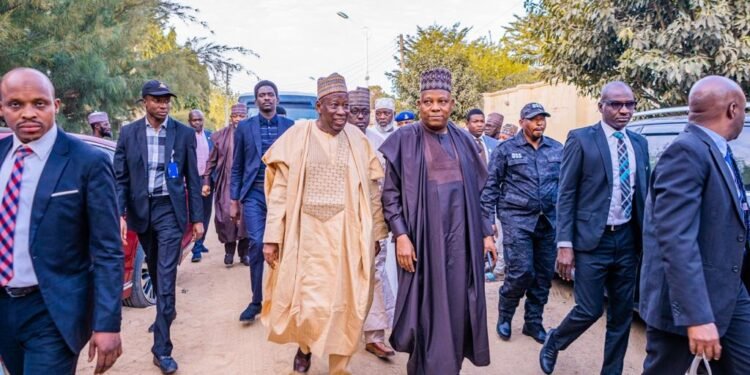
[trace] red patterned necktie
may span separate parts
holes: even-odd
[[[0,287],[6,286],[14,276],[13,265],[13,258],[14,236],[21,184],[25,158],[33,153],[32,149],[25,145],[21,145],[15,152],[15,158],[8,182],[3,192],[2,202],[0,208]]]

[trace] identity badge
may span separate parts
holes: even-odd
[[[174,150],[172,150],[170,161],[167,165],[167,178],[170,179],[174,179],[178,178],[178,168],[177,164],[174,160]]]
[[[167,175],[169,179],[174,179],[178,178],[178,167],[176,162],[172,161],[167,165]]]

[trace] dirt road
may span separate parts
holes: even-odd
[[[177,318],[172,327],[173,355],[180,365],[179,374],[290,374],[296,347],[292,345],[283,346],[267,342],[265,329],[259,322],[245,327],[237,319],[249,301],[249,269],[236,263],[233,268],[225,268],[223,264],[223,249],[216,238],[212,225],[206,243],[211,250],[200,263],[190,263],[188,259],[180,266],[177,283]],[[490,367],[476,368],[465,360],[462,374],[542,374],[538,364],[538,354],[541,346],[521,333],[523,307],[519,308],[513,323],[513,335],[510,342],[502,342],[495,333],[499,282],[486,284],[492,362]],[[153,364],[151,355],[152,335],[147,333],[147,328],[154,319],[155,307],[144,309],[124,308],[122,330],[124,353],[110,373],[131,375],[161,374]],[[559,356],[556,374],[593,374],[599,372],[602,360],[605,320],[602,319]],[[353,374],[405,374],[406,354],[399,353],[392,361],[381,361],[365,351],[362,344],[360,350],[353,358],[349,366]],[[573,305],[572,288],[556,283],[551,291],[550,300],[545,310],[545,328],[558,324]],[[625,374],[640,374],[645,353],[645,339],[643,323],[637,322],[633,327],[625,363]],[[313,357],[310,374],[327,374],[327,360]],[[93,374],[93,366],[86,362],[86,347],[81,355],[78,369],[81,374]]]

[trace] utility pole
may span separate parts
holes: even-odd
[[[399,34],[399,41],[400,61],[400,68],[402,72],[405,70],[404,59],[404,41],[403,34]]]

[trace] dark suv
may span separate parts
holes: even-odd
[[[627,129],[642,135],[647,139],[652,170],[661,155],[677,135],[682,132],[688,122],[687,115],[687,107],[678,107],[637,113],[634,117],[634,121],[628,125]],[[750,113],[745,120],[743,131],[736,140],[729,142],[741,173],[745,187],[746,195],[750,196]],[[635,307],[637,312],[638,292],[636,288],[635,301]],[[750,285],[750,280],[745,280],[745,285]],[[750,105],[746,108],[750,110]]]

